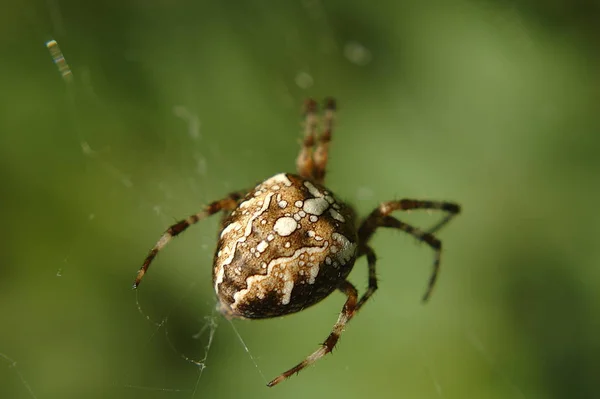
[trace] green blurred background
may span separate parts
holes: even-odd
[[[307,398],[599,398],[600,354],[600,249],[600,178],[600,45],[599,4],[591,1],[426,1],[422,2],[300,1],[28,1],[4,2],[0,16],[0,155],[2,242],[0,289],[0,398]],[[340,111],[329,164],[328,186],[364,215],[384,200],[406,197],[456,200],[465,211],[440,234],[445,246],[440,280],[429,305],[419,303],[431,268],[432,251],[397,231],[379,231],[373,242],[379,256],[380,290],[348,327],[335,353],[271,390],[264,384],[312,352],[329,332],[345,299],[338,292],[314,308],[282,319],[233,322],[248,349],[247,353],[230,324],[214,312],[211,269],[218,217],[194,227],[162,251],[136,296],[130,285],[143,257],[169,224],[199,210],[202,205],[282,171],[293,171],[301,130],[299,112],[304,97],[336,96]],[[71,83],[62,79],[44,44],[56,38],[74,74]],[[366,261],[358,262],[350,278],[362,292],[366,286]],[[435,223],[437,215],[414,213],[398,217],[424,227]],[[203,360],[204,368],[183,359]]]

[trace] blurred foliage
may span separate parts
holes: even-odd
[[[0,166],[3,229],[0,289],[0,398],[120,398],[258,397],[433,398],[597,398],[596,383],[600,365],[600,297],[599,238],[600,106],[600,7],[598,1],[472,1],[378,2],[306,0],[294,2],[144,1],[24,1],[5,3],[0,18],[1,73]],[[137,294],[129,289],[136,271],[149,248],[168,225],[233,190],[248,187],[280,171],[292,171],[300,137],[299,109],[304,97],[334,95],[340,102],[339,125],[335,132],[327,185],[364,215],[384,200],[407,197],[455,200],[463,205],[465,212],[441,233],[445,250],[440,281],[429,305],[418,303],[429,274],[431,251],[398,232],[380,231],[375,238],[381,290],[348,327],[335,354],[271,390],[264,384],[311,352],[326,337],[344,300],[338,293],[313,308],[283,319],[233,323],[247,346],[247,352],[229,323],[216,314],[210,279],[218,217],[190,230],[161,253]],[[73,72],[72,83],[62,80],[44,45],[56,38]],[[366,262],[360,261],[350,278],[362,291],[366,286]],[[436,215],[398,215],[423,227],[434,223]],[[205,369],[183,359],[203,360]]]

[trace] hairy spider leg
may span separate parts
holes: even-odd
[[[318,107],[316,101],[313,99],[306,99],[304,106],[304,113],[305,117],[304,124],[305,130],[301,148],[296,161],[296,167],[299,175],[306,178],[313,178],[314,172],[313,148],[315,143],[318,123],[317,109]]]
[[[458,213],[448,213],[442,220],[427,230],[427,233],[432,234],[436,233],[438,231],[447,224],[450,220],[454,218]]]
[[[147,271],[151,263],[158,253],[175,237],[197,222],[220,211],[230,211],[236,208],[239,201],[243,196],[239,191],[231,194],[225,198],[213,202],[208,205],[201,211],[192,215],[187,218],[176,223],[168,228],[159,239],[146,257],[142,266],[139,270],[132,287],[136,289]]]
[[[324,105],[323,126],[323,130],[318,139],[313,156],[315,168],[314,171],[314,178],[318,183],[323,184],[325,178],[327,162],[328,162],[329,145],[331,140],[334,124],[336,105],[334,98],[327,98]]]
[[[413,236],[419,240],[428,244],[435,252],[434,259],[433,270],[429,280],[428,287],[422,299],[424,303],[429,299],[437,279],[439,270],[442,245],[440,240],[435,237],[431,232],[425,232],[399,220],[389,215],[394,211],[399,210],[405,211],[418,209],[431,210],[442,210],[449,214],[431,230],[436,231],[444,225],[454,216],[460,213],[460,206],[456,203],[437,201],[428,201],[409,199],[401,199],[403,200],[384,202],[377,208],[363,221],[358,230],[359,242],[359,247],[365,247],[375,231],[379,227],[387,227],[399,229]]]
[[[377,259],[375,253],[372,248],[365,244],[360,250],[357,258],[360,258],[363,254],[367,256],[368,270],[368,286],[367,290],[363,295],[357,305],[356,311],[360,310],[364,304],[374,293],[378,288],[377,278],[376,273],[376,263]]]
[[[339,316],[337,321],[328,337],[321,345],[319,349],[314,352],[294,367],[288,370],[277,377],[267,384],[268,387],[272,387],[283,381],[291,376],[314,363],[324,356],[332,351],[339,339],[346,325],[355,314],[357,309],[358,292],[352,284],[346,280],[343,280],[338,288],[341,291],[348,297]]]

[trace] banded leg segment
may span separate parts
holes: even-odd
[[[279,376],[267,384],[270,388],[288,378],[295,373],[298,373],[306,367],[311,365],[324,356],[332,351],[339,339],[346,325],[355,314],[357,310],[358,297],[358,293],[355,287],[349,281],[343,281],[338,289],[347,295],[347,299],[341,312],[331,332],[319,349],[314,352],[299,364],[283,373]]]
[[[184,231],[190,226],[205,218],[223,210],[234,210],[238,202],[242,197],[242,193],[232,193],[226,198],[213,202],[207,206],[201,211],[192,215],[187,218],[176,223],[168,228],[159,239],[146,257],[142,266],[138,271],[137,275],[133,284],[133,289],[137,288],[148,269],[151,263],[158,253],[161,250],[175,237]]]
[[[326,168],[328,160],[329,146],[331,139],[334,125],[334,121],[336,109],[336,101],[332,98],[327,98],[324,105],[325,109],[323,119],[323,131],[319,137],[313,157],[315,166],[314,177],[317,182],[323,184],[326,172]]]
[[[374,210],[362,223],[358,232],[360,243],[365,245],[369,240],[374,232],[381,224],[381,220],[393,212],[398,210],[402,211],[421,210],[440,210],[448,213],[444,219],[426,232],[433,234],[446,224],[455,216],[460,213],[460,206],[454,203],[441,201],[435,201],[408,199],[401,199],[403,200],[392,201],[381,203],[379,207]]]
[[[312,178],[314,173],[313,149],[315,142],[318,123],[317,108],[317,103],[312,99],[306,99],[304,106],[304,110],[305,120],[304,124],[305,128],[304,136],[301,149],[296,160],[296,167],[299,175],[306,178]]]
[[[427,230],[427,233],[433,234],[440,230],[443,227],[452,219],[459,213],[457,212],[455,213],[450,213],[445,216],[442,220]]]
[[[367,258],[368,266],[368,286],[367,290],[360,299],[357,305],[356,311],[360,310],[364,304],[374,293],[378,288],[376,272],[376,257],[375,253],[371,247],[365,246],[359,255],[365,254]]]
[[[363,222],[359,228],[359,241],[361,246],[366,246],[376,229],[380,227],[396,228],[410,234],[419,240],[428,244],[435,251],[434,258],[433,270],[429,280],[428,287],[422,299],[424,302],[428,300],[436,282],[439,271],[442,243],[431,233],[438,230],[452,219],[451,218],[460,213],[460,206],[456,204],[448,202],[432,201],[426,201],[407,199],[396,201],[384,202],[368,216]],[[417,209],[442,210],[449,214],[429,231],[425,232],[399,220],[389,215],[394,211],[399,210],[414,210]]]
[[[387,216],[382,221],[381,227],[396,228],[410,234],[419,240],[428,244],[434,251],[434,257],[433,268],[426,291],[422,298],[422,302],[426,302],[429,298],[433,290],[439,271],[442,245],[441,241],[432,235],[399,220],[391,216]]]

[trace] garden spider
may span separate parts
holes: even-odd
[[[355,221],[355,213],[352,207],[339,200],[323,185],[336,108],[334,99],[326,99],[324,110],[322,132],[318,135],[319,121],[316,102],[310,99],[305,102],[305,133],[301,149],[296,161],[297,174],[282,173],[265,180],[249,192],[237,192],[210,204],[201,211],[169,227],[151,250],[138,272],[133,287],[137,288],[155,256],[173,238],[197,222],[220,211],[224,212],[218,244],[213,263],[213,285],[218,298],[218,309],[228,318],[256,319],[277,317],[300,311],[321,301],[337,288],[348,297],[330,334],[317,350],[295,366],[268,383],[270,388],[312,364],[333,350],[345,326],[377,289],[376,266],[376,254],[368,244],[377,227],[386,227],[401,230],[428,244],[435,251],[433,269],[423,301],[429,298],[435,283],[440,263],[441,243],[433,234],[460,212],[460,205],[447,202],[406,199],[383,202],[358,225]],[[396,210],[407,211],[416,209],[443,210],[447,215],[426,233],[390,215]],[[357,289],[347,279],[356,259],[366,255],[369,274],[367,291],[359,298]]]

